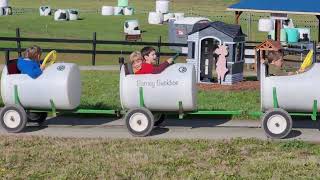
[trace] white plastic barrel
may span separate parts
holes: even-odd
[[[163,14],[163,20],[164,22],[168,22],[170,20],[168,19],[174,18],[174,14],[172,13],[165,13],[167,14]]]
[[[183,111],[192,111],[196,109],[197,94],[196,81],[196,76],[194,67],[192,64],[178,63],[170,66],[161,73],[159,74],[128,75],[126,75],[123,67],[121,68],[120,75],[120,97],[122,108],[127,109],[135,108],[140,106],[140,86],[142,89],[143,99],[145,107],[153,111],[179,111],[179,103],[181,100]]]
[[[126,15],[133,15],[134,13],[134,9],[131,7],[125,7],[123,10],[123,14]]]
[[[79,17],[79,11],[74,9],[68,9],[69,16],[69,20],[77,20]]]
[[[149,24],[162,24],[163,22],[163,15],[162,13],[154,12],[149,12],[148,21]]]
[[[123,7],[114,7],[114,15],[123,15]]]
[[[139,24],[138,20],[127,20],[126,22],[125,20],[124,27],[124,33],[128,33],[132,31],[139,30]]]
[[[114,14],[114,8],[111,6],[102,6],[102,9],[101,14],[104,16],[109,16]]]
[[[39,9],[40,16],[47,16],[51,15],[51,8],[48,6],[40,6]]]
[[[163,13],[168,13],[169,11],[169,1],[167,0],[157,0],[156,3],[156,12]]]
[[[174,13],[174,16],[176,20],[180,20],[184,18],[184,13]]]
[[[9,5],[8,1],[9,0],[0,0],[0,7],[8,7],[8,3]]]
[[[32,78],[25,74],[14,74],[8,75],[7,71],[7,67],[5,66],[2,72],[1,83],[1,94],[4,104],[14,104],[14,86],[17,85],[19,99],[23,107],[29,109],[51,109],[50,99],[54,104],[57,109],[65,110],[69,110],[74,109],[80,104],[81,88],[80,71],[77,65],[72,63],[56,63],[51,65],[44,70],[42,75],[35,79]]]
[[[54,14],[54,20],[57,21],[64,21],[69,20],[69,14],[67,10],[62,9],[58,9]]]
[[[268,32],[274,29],[274,24],[273,20],[269,19],[259,19],[259,21],[258,30],[264,32]]]
[[[319,94],[320,90],[320,84],[316,82],[318,82],[318,76],[320,73],[320,63],[315,63],[310,69],[302,73],[294,75],[282,76],[273,76],[265,77],[265,66],[263,63],[261,66],[261,73],[260,79],[261,87],[261,107],[263,111],[273,108],[273,99],[274,94],[272,89],[275,88],[279,107],[287,111],[292,112],[312,112],[314,100],[317,100],[318,104],[317,108],[320,112],[320,105],[319,107],[320,98]]]

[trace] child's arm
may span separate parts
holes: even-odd
[[[160,73],[166,68],[170,65],[167,61],[166,61],[162,63],[158,66],[153,66],[153,69],[152,74],[159,74]]]

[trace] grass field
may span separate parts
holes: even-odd
[[[319,167],[320,157],[320,145],[311,144],[299,141],[278,142],[272,141],[263,141],[252,139],[238,139],[217,141],[207,140],[145,140],[136,139],[132,140],[122,139],[78,139],[12,136],[0,136],[0,179],[320,179]]]

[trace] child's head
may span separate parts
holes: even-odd
[[[40,60],[41,55],[42,51],[40,47],[35,45],[34,45],[30,47],[25,50],[24,57],[27,58],[34,60]]]
[[[156,62],[157,57],[156,52],[156,50],[152,47],[145,47],[141,50],[141,54],[146,63],[153,64],[157,63]]]
[[[132,65],[134,71],[140,70],[141,69],[141,65],[143,60],[141,53],[139,51],[135,51],[131,53],[129,57],[130,61],[130,62]]]
[[[281,52],[277,51],[270,51],[267,56],[268,63],[271,64],[272,64],[278,67],[282,67],[283,63],[284,63],[283,58],[283,54]]]

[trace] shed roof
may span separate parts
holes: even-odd
[[[243,34],[242,30],[240,25],[227,24],[223,22],[219,21],[214,21],[216,22],[202,23],[196,23],[193,28],[193,30],[188,34],[192,34],[196,32],[200,31],[209,27],[212,27],[221,32],[224,33],[229,36],[233,38],[240,36],[245,36],[245,34]]]
[[[245,11],[260,12],[277,13],[298,14],[303,14],[320,15],[320,1],[318,0],[241,0],[240,2],[232,5],[227,8],[227,10],[238,11]]]

